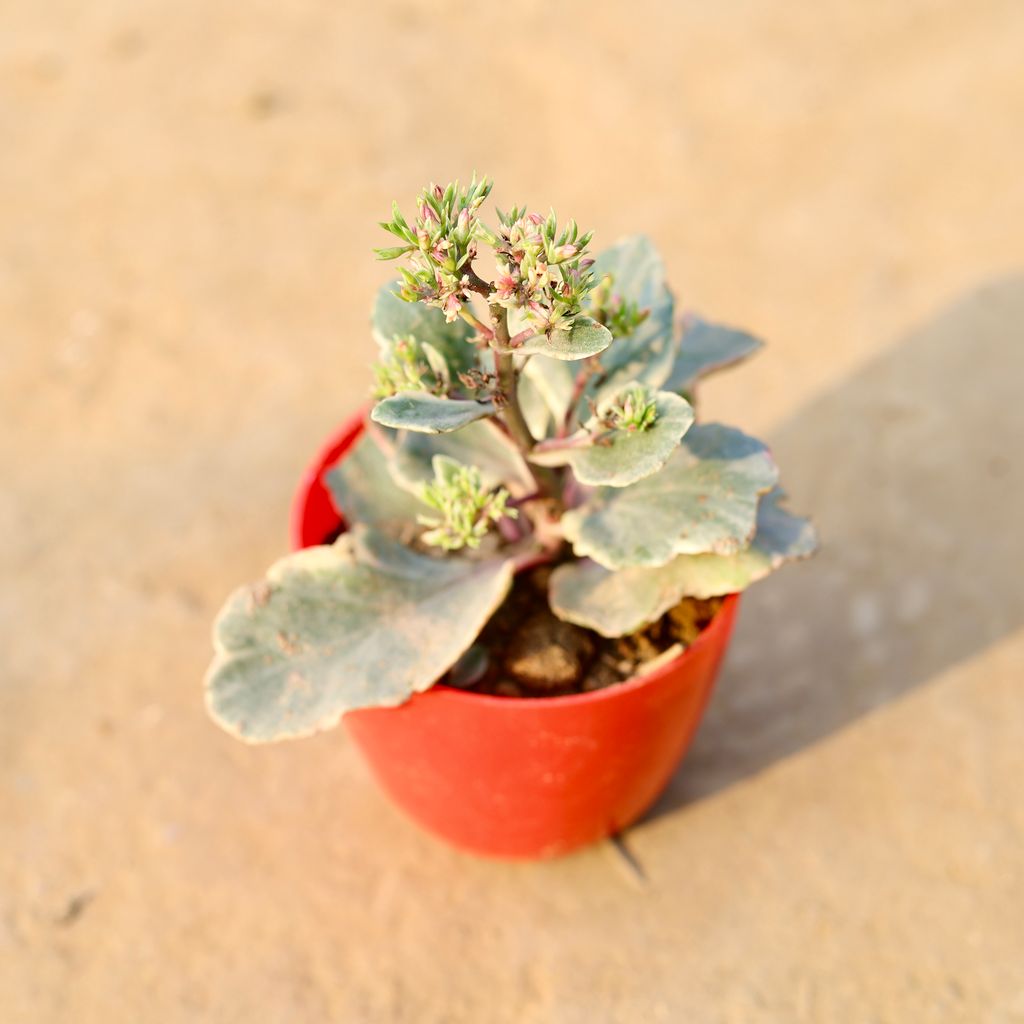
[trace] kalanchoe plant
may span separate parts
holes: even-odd
[[[380,349],[370,423],[354,447],[326,479],[349,529],[333,544],[303,550],[276,563],[262,582],[235,591],[215,623],[216,656],[207,679],[208,706],[220,724],[248,742],[298,737],[333,726],[348,709],[395,705],[430,687],[465,654],[508,593],[516,569],[543,560],[554,564],[548,593],[556,616],[611,638],[631,633],[658,619],[686,596],[705,598],[739,591],[785,562],[811,554],[817,542],[811,524],[784,510],[775,462],[764,444],[729,426],[695,421],[694,396],[700,379],[755,352],[761,343],[744,332],[690,316],[677,322],[661,259],[648,240],[637,235],[590,257],[591,233],[517,206],[488,227],[480,215],[491,181],[424,188],[410,222],[397,207],[384,227],[401,244],[377,251],[382,260],[402,260],[401,280],[381,290],[373,310],[373,332]],[[476,263],[486,246],[498,270],[490,281]]]

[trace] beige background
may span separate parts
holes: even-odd
[[[1024,546],[1021,541],[1024,350],[1024,4],[1008,2],[428,3],[0,0],[0,1016],[6,1022],[365,1022],[488,1024],[835,1022],[1024,1022]],[[514,866],[472,861],[423,838],[382,800],[341,732],[299,744],[249,750],[213,728],[199,702],[211,617],[227,591],[283,551],[289,492],[314,446],[366,394],[369,300],[388,272],[369,257],[391,198],[476,168],[496,176],[498,201],[549,204],[596,230],[598,244],[641,229],[662,246],[682,303],[761,332],[772,344],[757,362],[706,389],[707,409],[773,441],[797,507],[814,509],[826,546],[819,558],[752,591],[708,721],[664,801],[627,839],[648,880],[632,879],[607,845],[553,864]]]

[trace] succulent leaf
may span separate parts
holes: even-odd
[[[612,638],[632,633],[657,620],[685,597],[708,598],[741,591],[788,561],[810,556],[818,544],[812,524],[780,507],[784,493],[777,487],[761,499],[757,519],[757,531],[750,547],[731,555],[680,555],[658,568],[630,567],[613,572],[588,559],[563,564],[552,575],[549,593],[552,609],[559,617]]]
[[[376,422],[388,427],[432,434],[456,431],[473,422],[495,414],[496,408],[491,401],[480,402],[466,399],[448,399],[425,392],[400,392],[377,403],[371,413],[371,418]]]
[[[610,569],[638,566],[662,566],[678,554],[716,553],[728,555],[747,546],[755,530],[758,498],[777,483],[777,469],[765,445],[735,429],[716,424],[700,424],[690,428],[662,470],[626,488],[603,487],[591,493],[581,506],[566,513],[562,520],[564,532],[579,557],[589,557]]]
[[[474,330],[461,319],[448,323],[440,309],[424,304],[403,301],[395,292],[401,283],[394,282],[379,289],[373,311],[373,333],[384,358],[388,358],[395,340],[411,337],[421,344],[429,345],[443,358],[453,377],[477,366],[477,354],[472,342],[475,336]]]
[[[215,658],[206,679],[206,700],[211,714],[226,730],[251,743],[299,737],[333,727],[345,711],[364,707],[395,706],[431,686],[468,649],[509,590],[513,573],[511,560],[496,559],[472,561],[456,557],[440,559],[418,554],[370,529],[359,526],[332,545],[305,549],[276,562],[259,585],[240,588],[228,600],[214,625]]]
[[[410,336],[397,339],[392,343],[389,353],[373,367],[375,379],[374,397],[382,399],[404,391],[422,391],[440,395],[445,395],[451,386],[451,372],[443,356],[430,343],[422,343]]]
[[[741,361],[763,347],[763,342],[744,331],[691,316],[687,319],[671,372],[664,386],[668,390],[676,392],[690,392],[700,378]]]
[[[556,329],[549,334],[538,334],[525,341],[516,351],[522,355],[538,354],[561,360],[568,361],[584,359],[602,352],[612,343],[612,335],[606,328],[590,317],[581,314],[576,316],[569,330]]]
[[[568,362],[539,355],[534,355],[524,361],[519,379],[519,400],[532,435],[536,438],[544,438],[565,421],[574,394],[575,370]]]
[[[597,407],[597,412],[579,432],[560,441],[545,442],[535,448],[529,457],[532,462],[548,466],[570,465],[578,482],[588,485],[621,488],[635,483],[661,470],[694,420],[693,409],[685,399],[669,392],[652,392],[640,385],[630,383]],[[638,391],[648,395],[644,415],[647,424],[614,418]]]
[[[438,455],[444,455],[462,464],[475,466],[480,472],[483,483],[488,489],[503,485],[515,496],[526,494],[535,487],[530,472],[513,443],[490,422],[478,421],[455,433],[431,435],[411,432],[399,436],[390,466],[391,475],[397,485],[417,495],[423,484],[433,479],[433,458]]]
[[[602,358],[603,374],[596,376],[584,392],[584,399],[600,399],[634,380],[659,389],[669,374],[674,356],[673,343],[674,300],[665,282],[665,269],[660,255],[646,236],[636,235],[624,239],[597,255],[592,271],[597,282],[611,276],[611,296],[649,314],[628,335],[615,338],[615,342]]]
[[[348,523],[364,523],[396,537],[407,531],[416,518],[428,509],[414,494],[397,486],[389,471],[386,453],[372,430],[366,430],[345,457],[329,470],[324,479],[337,509]]]

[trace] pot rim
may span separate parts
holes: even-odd
[[[537,710],[539,706],[563,707],[609,700],[649,685],[655,685],[674,673],[702,647],[707,645],[715,632],[726,627],[735,614],[740,596],[737,591],[723,596],[722,604],[708,625],[701,631],[696,639],[677,656],[650,672],[637,675],[597,690],[546,697],[513,697],[479,693],[438,682],[408,699],[420,699],[432,694],[443,699],[486,705],[498,705],[511,711]],[[294,493],[290,509],[289,538],[292,551],[304,547],[302,536],[311,489],[322,484],[322,475],[339,460],[342,451],[348,448],[364,430],[368,406],[363,406],[360,410],[348,417],[330,434],[304,472]]]

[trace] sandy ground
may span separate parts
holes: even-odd
[[[16,1024],[212,1021],[492,1024],[837,1022],[1007,1024],[1024,1019],[1024,545],[1021,540],[1024,349],[1024,7],[1018,2],[879,3],[413,3],[1,0],[0,18],[0,1019]],[[425,839],[383,801],[341,732],[272,748],[246,749],[209,724],[199,699],[211,617],[232,585],[255,577],[284,547],[289,493],[310,451],[365,393],[369,299],[387,272],[368,255],[392,197],[476,168],[496,176],[500,201],[552,204],[610,241],[634,229],[657,239],[685,304],[753,328],[772,342],[758,362],[707,389],[708,409],[772,440],[797,507],[814,509],[827,546],[818,559],[752,591],[706,726],[663,802],[627,839],[648,880],[633,880],[606,845],[553,864],[513,866],[473,861]]]

